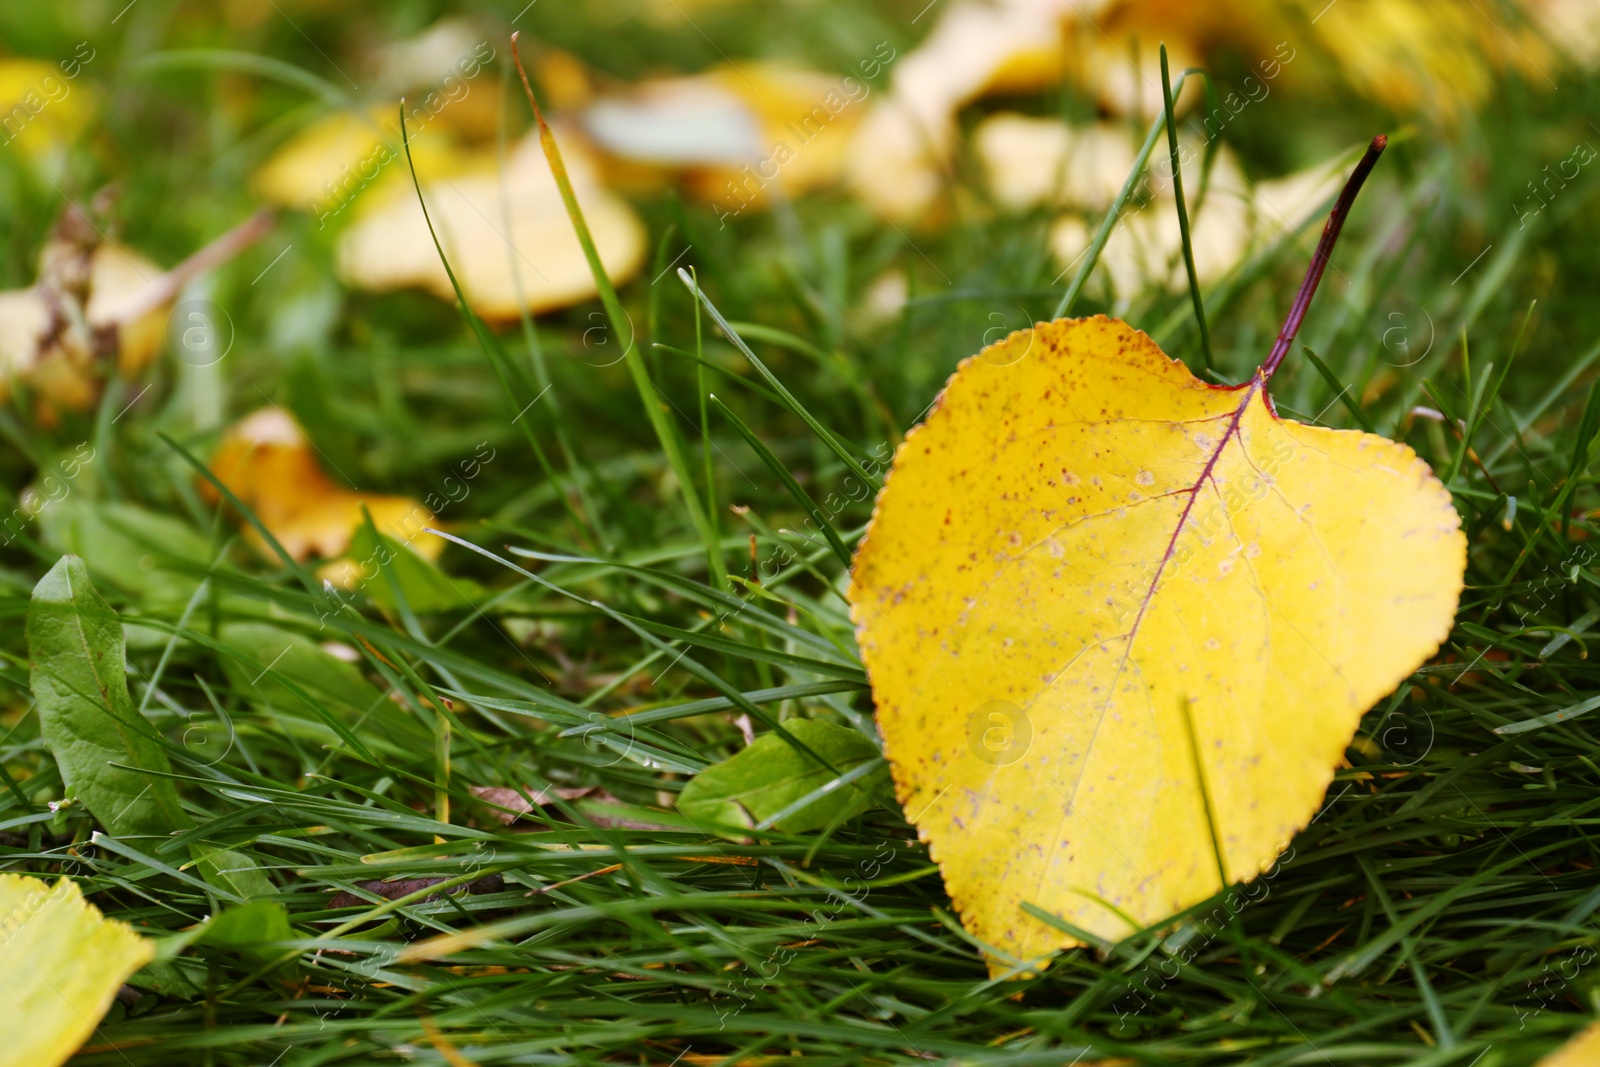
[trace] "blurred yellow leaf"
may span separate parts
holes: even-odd
[[[419,502],[406,497],[364,493],[338,486],[321,468],[311,442],[293,420],[276,407],[261,409],[230,428],[210,461],[211,472],[257,517],[290,556],[300,562],[312,557],[331,558],[344,554],[357,528],[364,524],[362,510],[365,506],[378,530],[429,560],[438,559],[443,541],[421,532],[436,522],[433,513]],[[269,556],[272,551],[251,528],[246,536]],[[213,487],[202,481],[200,490],[213,503],[220,497]],[[345,567],[329,574],[345,585],[350,579]]]
[[[1062,268],[1074,268],[1090,245],[1102,213],[1126,180],[1136,148],[1129,132],[1105,124],[1079,133],[1049,120],[996,116],[979,129],[978,153],[990,177],[991,194],[1006,207],[1024,207],[1058,204],[1080,209],[1059,218],[1050,231],[1051,248]],[[1341,156],[1276,180],[1249,181],[1229,149],[1219,146],[1203,202],[1197,192],[1203,143],[1186,135],[1179,140],[1186,154],[1193,251],[1198,282],[1206,287],[1220,280],[1252,254],[1304,226],[1336,194],[1341,178]],[[1168,163],[1165,157],[1145,175],[1102,251],[1095,284],[1105,286],[1113,297],[1128,297],[1150,287],[1179,291],[1188,285]]]
[[[1518,69],[1542,87],[1555,88],[1545,72],[1554,69],[1555,57],[1537,34],[1505,17],[1497,5],[1483,5],[1471,0],[1344,0],[1328,8],[1315,23],[1320,43],[1330,52],[1351,84],[1364,94],[1404,113],[1429,113],[1449,121],[1486,100],[1493,89],[1497,72],[1505,68]],[[1315,0],[1286,0],[1305,14],[1315,14]]]
[[[1600,6],[1589,0],[1524,0],[1531,19],[1550,41],[1555,43],[1576,63],[1590,68],[1600,63]]]
[[[457,175],[421,184],[438,237],[475,312],[487,320],[505,321],[516,317],[523,306],[536,313],[582,302],[598,294],[591,273],[536,137],[526,138],[508,160],[503,182],[493,157],[481,157]],[[379,291],[420,286],[452,302],[456,298],[413,191],[367,211],[341,235],[336,253],[340,276],[358,287]],[[563,154],[602,261],[613,282],[620,284],[637,272],[645,254],[645,228],[629,205],[600,185],[591,161],[573,144],[563,144]]]
[[[960,0],[937,9],[935,26],[920,43],[893,62],[890,91],[874,99],[852,142],[847,172],[857,191],[894,220],[925,221],[952,167],[960,108],[994,92],[1034,92],[1068,80],[1110,113],[1152,119],[1163,111],[1158,51],[1165,43],[1174,80],[1187,67],[1207,67],[1219,55],[1245,60],[1247,74],[1235,85],[1218,85],[1219,100],[1184,126],[1214,139],[1247,107],[1267,99],[1281,84],[1306,84],[1315,69],[1402,113],[1449,122],[1486,99],[1501,72],[1516,71],[1537,87],[1553,89],[1556,58],[1547,37],[1579,63],[1600,61],[1600,6],[1589,0],[1522,0],[1519,5],[1486,5],[1467,0],[1227,0],[1197,5],[1192,0]],[[1204,95],[1194,88],[1176,98],[1179,112],[1201,106]],[[1096,165],[1112,171],[1121,151]]]
[[[1068,68],[1063,22],[1078,11],[1072,0],[967,0],[944,7],[930,33],[915,49],[886,61],[890,74],[890,90],[875,101],[857,131],[849,150],[848,173],[860,196],[892,218],[911,219],[925,211],[936,195],[956,141],[955,115],[962,106],[990,91],[1028,92],[1059,82]],[[1104,5],[1101,0],[1087,4],[1091,10]]]
[[[1539,1067],[1600,1067],[1600,1022],[1587,1027],[1554,1053],[1543,1058],[1539,1063]]]
[[[263,213],[246,221],[170,270],[163,269],[139,253],[106,238],[101,229],[75,206],[67,207],[40,252],[38,281],[30,288],[0,292],[0,402],[9,396],[14,383],[26,382],[35,394],[40,421],[53,424],[62,410],[85,410],[94,404],[112,367],[124,377],[136,376],[163,350],[171,302],[187,281],[231,258],[267,231],[273,220]]]
[[[396,108],[375,107],[363,112],[336,112],[316,121],[290,141],[254,174],[253,183],[258,194],[276,204],[307,212],[325,225],[372,191],[398,182],[403,191],[410,191],[411,182],[403,151]],[[412,152],[420,176],[427,178],[452,173],[465,167],[461,150],[452,141],[443,123],[429,130],[411,130]]]
[[[872,86],[860,77],[832,75],[778,63],[741,62],[701,74],[645,81],[594,102],[582,114],[583,131],[606,153],[633,164],[683,172],[691,193],[724,207],[764,206],[778,189],[787,197],[836,182],[843,171],[847,147]]]
[[[153,944],[124,923],[104,918],[98,909],[85,901],[75,882],[64,876],[52,885],[38,878],[0,873],[0,1033],[5,1035],[0,1063],[22,1067],[54,1067],[65,1062],[92,1033],[126,979],[155,956]]]
[[[8,146],[37,161],[57,157],[85,131],[99,108],[96,94],[86,82],[67,74],[68,70],[82,71],[81,61],[69,60],[60,65],[43,60],[18,58],[0,60],[0,145]]]
[[[1098,210],[1112,203],[1133,169],[1138,149],[1125,125],[1105,122],[1077,128],[1056,119],[1047,119],[1000,111],[983,119],[975,129],[972,141],[989,193],[1002,208],[1022,212],[1038,206],[1075,207]]]
[[[1273,412],[1261,373],[1237,388],[1206,385],[1126,323],[1099,317],[1050,323],[1017,332],[960,364],[929,418],[905,438],[853,567],[850,602],[900,800],[937,862],[967,929],[993,949],[996,972],[1082,941],[1024,910],[1028,904],[1098,938],[1118,940],[1266,870],[1314,813],[1363,712],[1425,660],[1447,635],[1462,585],[1466,545],[1450,495],[1409,447],[1375,436],[1284,421]]]
[[[107,241],[69,252],[77,261],[69,270],[82,279],[81,284],[64,284],[59,274],[43,273],[37,286],[0,293],[4,322],[0,327],[0,365],[4,370],[0,399],[9,393],[12,381],[29,380],[43,406],[55,410],[85,410],[98,399],[106,355],[114,359],[118,372],[130,377],[145,367],[162,348],[166,318],[165,302],[152,305],[143,297],[151,283],[163,278],[164,270],[139,253]],[[65,242],[56,241],[53,247],[60,250]]]
[[[251,177],[256,194],[276,204],[312,214],[322,227],[335,222],[345,224],[415,196],[405,150],[407,138],[418,177],[426,181],[480,174],[494,167],[493,144],[499,133],[504,105],[503,87],[491,72],[499,53],[487,33],[466,19],[443,19],[413,37],[389,42],[367,55],[374,95],[385,102],[335,111],[314,121],[289,140]],[[588,69],[571,54],[535,44],[531,66],[560,108],[577,108],[586,102],[592,90]],[[399,118],[403,106],[405,130]]]

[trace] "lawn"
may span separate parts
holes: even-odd
[[[1425,9],[1460,35],[1417,30],[1407,0],[1227,5],[1237,13],[1124,1],[1063,52],[1068,73],[1029,60],[950,94],[948,143],[924,171],[847,140],[969,3],[921,1],[457,0],[64,0],[0,8],[0,97],[38,102],[0,117],[0,289],[83,286],[78,253],[134,248],[151,276],[207,247],[219,252],[161,301],[150,339],[130,320],[80,351],[29,362],[27,308],[0,293],[0,345],[11,387],[0,411],[0,537],[0,872],[72,878],[93,905],[156,943],[156,963],[128,979],[71,1063],[90,1065],[977,1063],[1533,1065],[1598,1017],[1600,672],[1586,657],[1600,620],[1600,493],[1590,461],[1600,430],[1599,65],[1520,18],[1542,4],[1441,3]],[[964,357],[1062,313],[1122,318],[1210,383],[1249,382],[1287,317],[1338,184],[1377,133],[1390,138],[1270,392],[1283,417],[1404,441],[1448,487],[1469,545],[1464,592],[1444,646],[1364,716],[1315,814],[1268,869],[1156,924],[1026,965],[992,967],[891,788],[846,593],[850,565],[897,447]],[[42,725],[35,588],[70,553],[121,620],[129,714],[144,722],[143,758],[96,764],[182,805],[169,830],[119,833]],[[630,83],[706,72],[770,107],[763,159],[742,169],[718,156],[716,107],[628,111]],[[594,284],[553,185],[526,203],[466,160],[463,144],[513,178],[544,159],[512,59],[512,30],[616,287]],[[1189,74],[1178,102],[1199,298],[1177,253],[1153,263],[1129,244],[1171,226],[1169,143],[1160,123],[1158,41]],[[1074,206],[1006,184],[1054,128],[1096,128],[1116,149],[1084,149],[1099,171]],[[1228,196],[1324,168],[1302,214],[1223,222]],[[389,131],[351,155],[283,154],[330,120]],[[0,939],[0,991],[61,960],[17,958]],[[838,108],[775,75],[781,61],[842,89]],[[481,239],[427,241],[417,187],[438,221]],[[943,65],[952,84],[986,44],[974,33]],[[810,745],[846,766],[842,787],[800,758]],[[1096,37],[1130,66],[1102,69],[1082,58]],[[689,801],[719,776],[739,806]],[[476,182],[505,208],[459,209]],[[85,647],[114,653],[116,619]],[[520,296],[572,288],[519,314]],[[539,206],[551,229],[517,228]]]

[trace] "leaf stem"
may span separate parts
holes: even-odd
[[[1257,373],[1263,383],[1269,380],[1291,348],[1328,263],[1332,250],[1357,195],[1387,145],[1387,136],[1378,134],[1373,140],[1348,180],[1331,212],[1293,306],[1271,352]]]

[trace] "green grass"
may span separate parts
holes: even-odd
[[[842,598],[844,564],[871,510],[844,487],[854,465],[880,463],[963,355],[1053,310],[1065,290],[1045,247],[1048,217],[1007,218],[986,205],[963,159],[961,208],[942,231],[899,233],[862,204],[830,192],[718,229],[714,212],[664,195],[640,200],[663,263],[678,255],[767,372],[726,339],[674,273],[650,269],[618,293],[686,458],[674,476],[611,330],[588,306],[539,320],[534,338],[506,331],[498,370],[450,308],[428,298],[343,294],[331,277],[329,238],[299,216],[218,276],[211,296],[237,327],[235,351],[205,372],[166,361],[148,394],[118,382],[96,415],[45,426],[17,405],[0,412],[0,471],[13,494],[86,440],[97,450],[57,508],[126,501],[184,522],[204,552],[111,527],[78,547],[129,624],[132,697],[164,736],[199,838],[252,855],[282,886],[295,937],[243,952],[193,946],[195,993],[119,1001],[75,1064],[200,1065],[854,1062],[1502,1065],[1532,1063],[1598,1013],[1599,715],[1532,721],[1600,696],[1600,669],[1587,655],[1600,609],[1591,397],[1600,366],[1595,176],[1585,174],[1524,230],[1508,207],[1542,166],[1596,135],[1584,121],[1597,84],[1571,72],[1557,96],[1509,83],[1480,116],[1395,143],[1362,196],[1300,340],[1272,386],[1284,414],[1401,437],[1450,480],[1472,548],[1457,627],[1437,658],[1367,716],[1322,810],[1277,869],[1153,934],[1060,956],[1042,976],[993,983],[909,825],[889,806],[819,833],[709,837],[661,810],[695,770],[741,749],[740,710],[763,732],[794,716],[824,717],[872,735],[871,704]],[[336,85],[353,18],[302,14],[232,29],[163,0],[142,0],[89,69],[117,91],[110,123],[49,182],[0,149],[0,224],[8,285],[27,284],[39,238],[62,204],[118,177],[129,240],[172,261],[248,213],[245,177],[314,101],[303,89],[214,70],[141,71],[135,61],[162,48],[259,51]],[[473,608],[421,615],[393,597],[330,605],[312,579],[245,546],[235,519],[204,504],[179,447],[204,457],[225,422],[270,400],[302,417],[328,461],[365,489],[424,495],[456,484],[442,524],[538,578],[451,546],[443,568],[486,589]],[[0,578],[6,716],[0,750],[0,867],[76,877],[97,906],[157,937],[188,928],[222,906],[192,871],[172,874],[186,841],[91,842],[92,819],[68,803],[31,709],[22,621],[30,588],[64,548],[36,524],[5,550]],[[623,17],[598,41],[576,6],[538,5],[534,29],[617,75],[797,48],[819,66],[848,69],[862,42],[911,43],[913,5],[885,3],[708,15],[701,35]],[[216,637],[230,621],[259,618],[350,649],[415,733],[381,733],[348,707],[250,686],[260,660]],[[1315,227],[1205,295],[1216,372],[1238,382],[1266,356],[1309,254]],[[1247,165],[1274,174],[1399,124],[1357,100],[1335,106],[1282,93],[1239,119]],[[1149,293],[1107,309],[1089,283],[1073,312],[1113,311],[1198,368],[1202,349],[1188,293]],[[506,832],[470,787],[602,786],[651,829],[598,820],[588,799],[558,802]],[[502,875],[499,891],[331,908],[331,894],[375,878],[475,878]],[[30,54],[69,54],[89,5],[0,13],[0,39]],[[861,294],[889,267],[908,272],[912,300],[887,324],[860,315]],[[472,935],[447,959],[405,956],[406,946],[455,931]],[[421,28],[437,6],[407,2],[377,20],[390,32]],[[753,587],[750,541],[761,562],[791,543],[798,561]],[[1044,114],[1083,108],[1083,101],[1008,100]],[[546,369],[553,391],[514,425]],[[350,725],[359,747],[338,739],[320,718]],[[832,536],[789,534],[809,516]],[[482,443],[494,457],[462,477]]]

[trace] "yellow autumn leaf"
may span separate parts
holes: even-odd
[[[1078,61],[1073,65],[1076,82],[1110,112],[1150,120],[1165,110],[1160,78],[1159,49],[1166,44],[1174,79],[1180,70],[1205,66],[1204,42],[1209,38],[1227,40],[1231,47],[1247,55],[1271,51],[1260,24],[1270,15],[1257,0],[1231,18],[1223,3],[1196,4],[1186,0],[1142,0],[1111,5],[1099,19],[1090,18],[1087,12],[1075,11],[1082,19],[1071,22],[1069,49]],[[1174,103],[1179,112],[1196,103],[1200,96],[1185,94]],[[1207,33],[1215,27],[1224,27],[1223,33]]]
[[[1525,0],[1530,18],[1549,40],[1557,44],[1574,63],[1592,67],[1600,62],[1600,7],[1588,0]]]
[[[1273,413],[1261,375],[1234,389],[1206,385],[1126,323],[1101,317],[1044,324],[1014,334],[960,365],[928,420],[905,439],[853,568],[850,601],[900,799],[938,863],[968,929],[1007,958],[1028,961],[1076,941],[1023,910],[1029,903],[1097,936],[1117,941],[1221,890],[1196,760],[1203,766],[1228,879],[1250,881],[1268,867],[1314,812],[1363,712],[1435,650],[1448,632],[1461,586],[1466,546],[1449,495],[1410,448],[1369,434],[1301,425]]]
[[[1139,150],[1125,124],[1102,122],[1078,128],[1058,120],[1002,111],[984,118],[973,131],[972,146],[989,192],[999,206],[1009,211],[1025,211],[1042,205],[1102,210],[1115,199],[1134,167]]]
[[[54,424],[62,410],[84,410],[93,406],[111,370],[129,379],[145,369],[164,348],[171,304],[186,282],[232,258],[272,227],[271,216],[259,213],[166,271],[142,254],[105,237],[102,227],[70,204],[54,225],[39,255],[38,277],[31,287],[0,292],[0,402],[8,398],[15,383],[26,383],[36,399],[37,415],[44,424]],[[101,214],[110,200],[103,191],[90,211]]]
[[[1399,111],[1435,114],[1449,121],[1490,98],[1502,70],[1516,70],[1539,89],[1555,89],[1556,56],[1544,39],[1518,15],[1537,14],[1537,4],[1524,1],[1525,12],[1503,5],[1482,5],[1473,0],[1353,0],[1330,7],[1316,25],[1319,40],[1353,86],[1363,93]],[[1314,0],[1280,0],[1307,15],[1317,6]]]
[[[105,919],[97,908],[85,901],[75,882],[64,876],[52,885],[38,878],[0,873],[0,1034],[6,1035],[0,1062],[31,1067],[54,1067],[65,1062],[92,1033],[125,980],[154,957],[154,945],[123,922]]]
[[[1594,1023],[1580,1032],[1566,1044],[1540,1061],[1538,1067],[1600,1067],[1600,1023]]]
[[[1179,94],[1177,111],[1200,110],[1185,126],[1217,138],[1245,110],[1284,86],[1313,84],[1330,76],[1400,112],[1451,119],[1486,100],[1501,72],[1515,71],[1537,88],[1554,90],[1557,56],[1549,41],[1579,64],[1600,61],[1600,9],[1590,0],[1527,0],[1505,5],[1485,5],[1468,0],[1216,0],[1201,5],[1188,0],[958,0],[940,8],[931,32],[892,64],[889,91],[874,99],[851,144],[848,173],[856,191],[891,218],[924,222],[953,166],[959,110],[987,93],[1040,91],[1066,79],[1096,99],[1105,113],[1153,118],[1164,109],[1157,51],[1165,43],[1174,76],[1189,67],[1209,67],[1218,58],[1247,60],[1247,74],[1234,86],[1223,85],[1214,104],[1195,91]]]
[[[402,107],[419,176],[433,178],[455,173],[474,161],[470,147],[494,142],[505,102],[499,80],[484,74],[496,56],[495,46],[468,20],[447,17],[414,36],[388,42],[363,57],[370,72],[369,103],[330,112],[293,135],[251,178],[257,194],[281,206],[308,212],[325,224],[332,220],[348,221],[345,210],[383,188],[411,189],[400,121]]]
[[[365,507],[379,531],[430,560],[438,559],[443,542],[421,532],[436,522],[432,511],[417,501],[403,496],[365,493],[339,485],[322,470],[313,445],[293,419],[274,406],[257,411],[229,429],[209,463],[213,474],[255,515],[291,557],[300,562],[312,557],[331,558],[344,554],[356,530],[365,523],[361,510]],[[346,586],[352,581],[349,568],[336,566],[324,576]],[[202,479],[200,489],[211,503],[220,498],[214,488]],[[246,536],[265,553],[272,553],[252,527]]]
[[[1248,257],[1291,232],[1300,232],[1305,223],[1339,188],[1338,158],[1279,179],[1248,182],[1227,151],[1221,150],[1204,203],[1191,220],[1193,251],[1198,282],[1206,287],[1220,280]],[[1176,291],[1187,287],[1187,278],[1182,260],[1182,236],[1173,201],[1171,183],[1151,181],[1147,187],[1153,194],[1146,203],[1125,213],[1112,233],[1101,255],[1102,282],[1115,297],[1126,297],[1152,286]],[[1050,229],[1050,246],[1062,268],[1074,268],[1093,241],[1093,221],[1081,215],[1066,215]]]
[[[694,75],[647,80],[592,102],[581,115],[582,129],[600,150],[635,169],[619,175],[643,185],[648,170],[680,174],[690,192],[723,208],[764,207],[777,191],[788,197],[830,184],[842,175],[852,134],[863,113],[862,105],[873,89],[860,72],[842,76],[814,71],[789,64],[743,62]],[[862,67],[881,70],[881,60],[867,59]]]
[[[849,149],[847,173],[857,193],[892,219],[914,219],[926,210],[937,195],[957,141],[955,117],[961,107],[990,91],[1029,92],[1060,82],[1068,66],[1063,23],[1079,16],[1076,0],[964,0],[942,9],[930,33],[916,48],[885,61],[889,71],[889,87],[872,104],[856,130]],[[1098,0],[1088,5],[1096,10],[1105,4]]]
[[[149,364],[165,342],[166,303],[151,304],[142,297],[166,273],[142,254],[112,242],[101,242],[90,248],[72,248],[72,256],[80,261],[72,270],[83,279],[81,289],[66,289],[46,267],[34,287],[0,293],[0,369],[0,400],[9,394],[12,381],[28,379],[42,403],[53,409],[85,410],[98,398],[103,370],[96,368],[106,354],[113,355],[118,372],[129,378]],[[65,242],[53,243],[58,250]]]
[[[0,145],[8,146],[37,161],[44,161],[61,155],[70,144],[81,136],[95,115],[98,102],[92,87],[75,75],[82,73],[82,62],[69,59],[59,64],[37,59],[13,58],[0,60]]]
[[[986,117],[975,129],[972,142],[991,198],[1005,210],[1022,211],[1044,206],[1068,211],[1051,227],[1050,244],[1061,267],[1073,268],[1090,245],[1101,213],[1113,202],[1135,167],[1138,140],[1126,125],[1104,122],[1077,127],[1054,120],[1003,112]],[[1180,131],[1180,150],[1190,182],[1190,202],[1201,206],[1190,218],[1197,278],[1203,286],[1218,281],[1248,256],[1300,226],[1336,192],[1342,179],[1340,157],[1276,180],[1249,180],[1227,145],[1211,145],[1187,126]],[[1132,295],[1150,285],[1176,290],[1187,286],[1169,162],[1164,155],[1146,169],[1100,257],[1100,281],[1116,296]],[[1214,153],[1203,201],[1194,193],[1207,149]]]
[[[345,210],[396,186],[408,192],[411,184],[395,107],[381,106],[359,111],[338,111],[317,120],[284,145],[251,179],[257,193],[273,203],[309,213],[324,226],[342,216],[353,220],[359,213],[344,216]],[[409,119],[412,153],[420,177],[435,178],[458,172],[469,165],[470,157],[452,140],[450,127],[445,121],[418,131],[415,119]]]
[[[592,298],[599,292],[536,137],[529,137],[510,155],[503,183],[493,154],[480,157],[454,177],[421,182],[433,226],[474,311],[489,321],[510,321],[526,306],[533,313],[569,306]],[[414,191],[408,189],[367,210],[342,234],[336,251],[339,274],[349,283],[375,292],[420,286],[447,300],[456,298]],[[612,280],[619,285],[638,271],[646,252],[645,229],[630,205],[600,184],[593,164],[574,143],[563,143],[563,154],[604,267]]]

